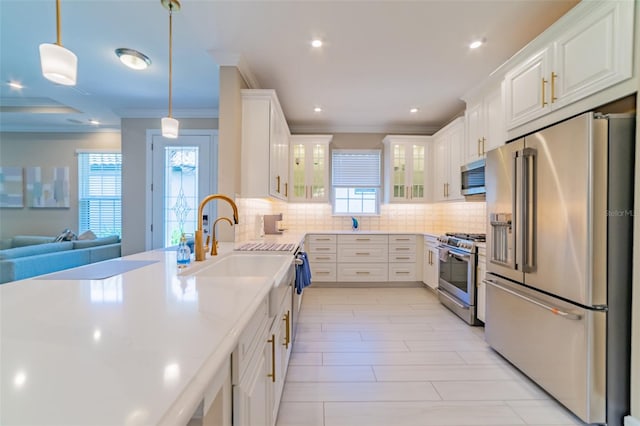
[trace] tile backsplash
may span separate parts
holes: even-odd
[[[486,229],[486,202],[460,202],[425,204],[382,204],[380,216],[357,216],[362,231],[432,232],[437,234],[447,232],[462,232],[483,233]],[[287,229],[295,232],[351,230],[351,219],[347,216],[333,216],[331,205],[322,203],[287,203],[268,199],[238,198],[236,202],[239,210],[239,222],[235,231],[235,241],[240,242],[259,238],[262,224],[261,217],[266,214],[283,213],[282,225]]]

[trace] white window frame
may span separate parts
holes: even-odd
[[[334,216],[379,216],[382,193],[382,151],[378,149],[335,149],[331,151],[331,194],[332,212]],[[375,211],[365,212],[361,210],[349,210],[348,206],[346,211],[338,211],[337,208],[338,193],[337,189],[347,188],[348,192],[347,198],[358,190],[374,190],[374,195]],[[336,173],[340,173],[340,168],[334,164],[334,156],[341,154],[346,156],[351,155],[375,155],[377,164],[374,170],[367,170],[367,166],[363,165],[363,169],[355,171],[346,175],[336,176]],[[364,194],[359,200],[364,201]]]
[[[78,164],[78,234],[91,229],[98,237],[116,234],[121,236],[122,230],[122,154],[120,150],[97,149],[95,150],[77,150],[76,153]],[[85,181],[83,166],[83,156],[92,154],[99,155],[111,155],[116,154],[120,156],[120,171],[119,178],[112,182],[111,195],[105,196],[93,196],[87,192],[90,191],[89,183]],[[86,202],[90,202],[91,200],[98,201],[104,200],[113,204],[115,211],[111,226],[105,226],[101,225],[93,228],[89,225],[89,219],[84,218],[83,211]],[[117,211],[119,208],[119,216]]]

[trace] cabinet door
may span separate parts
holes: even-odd
[[[328,183],[329,166],[328,159],[328,144],[313,143],[307,153],[308,163],[307,169],[309,170],[308,176],[309,198],[310,201],[328,201],[328,192],[329,194]]]
[[[291,170],[291,185],[289,197],[289,201],[306,201],[308,196],[307,173],[307,144],[292,141],[291,148],[291,155],[292,159]]]
[[[460,124],[452,128],[449,143],[449,171],[448,180],[446,188],[446,200],[458,200],[465,199],[461,193],[461,176],[460,167],[465,163],[464,156],[464,123],[462,120]]]
[[[449,169],[448,165],[449,161],[449,156],[448,143],[450,139],[447,135],[442,135],[435,140],[434,151],[434,171],[435,175],[434,177],[433,196],[435,201],[441,201],[446,200],[446,188]]]
[[[482,138],[484,138],[483,119],[482,109],[483,106],[482,101],[468,106],[465,112],[466,132],[465,157],[466,162],[470,162],[481,158],[483,154],[482,149]]]
[[[410,155],[410,167],[408,171],[410,175],[409,180],[410,184],[409,189],[409,199],[414,202],[422,202],[426,200],[427,193],[426,188],[426,175],[427,153],[426,144],[413,144],[408,147]]]
[[[271,173],[270,194],[275,197],[286,201],[288,193],[288,174],[289,152],[288,132],[285,119],[272,101],[271,108],[271,127],[270,150],[270,167]]]
[[[272,426],[271,395],[271,378],[266,376],[271,372],[270,358],[271,360],[271,343],[268,342],[263,351],[260,351],[257,357],[253,359],[253,364],[247,372],[247,377],[244,377],[240,384],[236,385],[233,390],[234,394],[233,401],[234,408],[233,421],[234,425],[247,426]]]
[[[482,156],[485,157],[487,152],[502,145],[506,142],[506,132],[504,116],[504,111],[502,95],[502,90],[500,86],[485,96],[483,103],[483,113],[484,132],[481,147]]]
[[[545,114],[550,111],[549,105],[550,87],[548,65],[550,58],[549,48],[545,48],[506,74],[505,78],[506,110],[507,127],[511,129]]]
[[[556,40],[554,47],[555,52],[553,70],[553,95],[558,98],[552,100],[554,108],[564,106],[633,76],[632,75],[633,39],[633,13],[634,1],[612,1],[598,3],[597,8],[569,27],[569,30]]]
[[[407,184],[408,176],[408,166],[406,145],[399,143],[393,143],[390,150],[391,154],[391,195],[390,197],[391,201],[405,201],[408,197],[408,188]]]
[[[433,289],[438,289],[438,269],[439,265],[438,258],[438,253],[437,249],[430,245],[425,246],[424,273],[424,277],[423,282],[428,286]]]

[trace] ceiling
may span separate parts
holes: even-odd
[[[181,0],[182,9],[173,15],[173,115],[177,118],[218,117],[219,66],[238,64],[253,86],[276,90],[292,132],[341,132],[432,133],[465,109],[460,97],[488,77],[490,73],[576,4],[576,0],[463,0],[386,1],[348,0],[244,1]],[[38,44],[56,42],[55,0],[0,0],[0,131],[117,131],[123,117],[150,117],[159,119],[168,113],[168,13],[158,0],[61,0],[62,44],[78,56],[78,82],[75,87],[59,86],[47,81],[40,73]],[[134,71],[121,64],[113,51],[120,47],[135,48],[150,57],[153,63],[146,71]],[[484,46],[471,51],[467,46],[475,39],[486,39]],[[309,42],[316,36],[324,41],[323,48],[313,49]],[[13,79],[26,87],[18,91],[5,84]],[[99,120],[101,125],[89,125],[89,119]],[[315,105],[323,108],[321,114],[313,111]],[[414,106],[419,112],[408,113]]]

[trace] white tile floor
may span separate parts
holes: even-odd
[[[433,293],[424,288],[322,288],[312,287],[305,290],[298,329],[276,426],[417,426],[440,425],[456,426],[471,425],[578,425],[583,424],[489,348],[483,338],[483,328],[468,326],[440,304]]]

